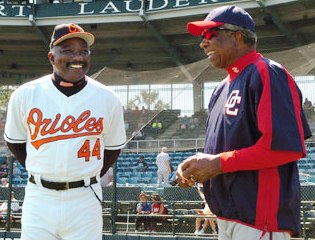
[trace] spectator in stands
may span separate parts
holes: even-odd
[[[180,129],[187,129],[189,126],[189,119],[186,114],[182,119],[181,117],[180,125]]]
[[[13,165],[13,176],[16,176],[14,177],[19,176],[21,175],[21,171],[16,162],[14,162]]]
[[[198,128],[200,124],[199,119],[196,117],[191,117],[190,120],[190,126],[189,126],[191,129]]]
[[[140,155],[136,165],[136,170],[139,172],[146,172],[148,168],[148,165],[143,155]]]
[[[306,116],[309,120],[311,120],[310,117],[311,119],[314,115],[314,108],[311,101],[309,100],[307,99],[309,98],[305,98],[305,100],[303,104],[303,108]]]
[[[197,235],[203,235],[209,226],[210,226],[213,234],[217,234],[216,225],[216,220],[212,218],[206,217],[204,218],[196,218],[195,225],[195,230],[194,234]],[[204,204],[204,208],[200,210],[196,210],[196,213],[199,215],[206,215],[211,217],[215,217],[215,216],[211,211],[207,203],[206,202],[205,197],[201,189],[202,184],[198,183],[197,188],[199,194],[201,198],[205,203]],[[202,225],[202,220],[204,220],[204,222]]]
[[[8,175],[8,169],[9,171],[8,167],[8,163],[6,162],[4,162],[4,163],[0,165],[0,175],[1,179],[3,177],[7,177]]]
[[[8,184],[7,178],[3,177],[1,179],[1,187],[9,187],[9,182]]]
[[[156,193],[151,196],[152,206],[152,215],[159,215],[164,215],[168,213],[168,211],[165,205],[164,204],[162,199],[159,194]],[[156,217],[153,216],[152,219],[152,227],[151,231],[154,232],[156,231],[157,227],[157,223],[162,223],[166,221],[166,216]]]
[[[19,206],[19,202],[16,200],[14,192],[12,190],[11,195],[11,209],[10,220],[11,224],[13,221],[13,217],[14,213],[18,212],[20,208]],[[0,206],[0,219],[6,219],[8,208],[8,206],[7,201],[4,201]]]
[[[150,215],[152,211],[152,209],[151,202],[150,204],[147,200],[147,195],[143,192],[141,192],[139,196],[139,202],[136,207],[137,215],[135,222],[136,231],[139,231],[140,229],[140,225],[143,224],[144,226],[144,230],[146,231],[150,231],[152,226],[151,224],[151,220]]]
[[[155,119],[152,124],[151,126],[152,130],[152,131],[154,135],[155,136],[159,135],[163,126],[160,120],[159,119]]]
[[[170,157],[168,153],[167,152],[167,147],[162,147],[161,150],[161,152],[157,155],[156,160],[157,170],[158,180],[157,184],[160,185],[163,183],[165,186],[169,186],[168,181],[168,177],[171,172]]]
[[[206,54],[211,66],[227,70],[228,76],[215,89],[209,103],[209,112],[206,129],[204,152],[189,157],[180,164],[177,170],[178,183],[182,187],[193,186],[195,182],[203,182],[205,198],[212,212],[216,215],[219,229],[219,239],[229,240],[234,239],[269,239],[286,240],[290,239],[290,233],[298,236],[300,228],[300,206],[299,181],[297,160],[306,155],[304,139],[311,137],[311,132],[303,111],[301,93],[293,78],[284,67],[277,63],[264,57],[256,51],[257,36],[255,32],[255,24],[251,16],[242,8],[235,6],[222,6],[211,11],[204,21],[189,22],[187,26],[190,33],[203,37],[200,46]]]
[[[112,186],[113,182],[113,167],[110,167],[107,171],[101,178],[101,186],[103,187]]]
[[[306,109],[313,109],[313,106],[311,101],[309,100],[307,99],[309,98],[305,98],[305,100],[303,104],[303,108]]]

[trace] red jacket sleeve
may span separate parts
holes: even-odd
[[[257,170],[261,169],[270,168],[282,165],[289,162],[295,161],[303,156],[303,152],[286,151],[282,151],[266,149],[255,145],[250,147],[239,150],[222,153],[220,154],[222,171],[225,173],[246,170]]]

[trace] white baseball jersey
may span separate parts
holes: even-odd
[[[158,169],[158,171],[163,172],[163,171],[167,171],[169,170],[168,166],[169,168],[169,162],[170,158],[168,153],[167,153],[162,152],[158,154],[156,158],[156,162]]]
[[[27,154],[26,163],[26,168],[30,173],[41,175],[44,179],[61,182],[66,181],[75,181],[80,180],[84,177],[98,176],[103,166],[103,149],[114,150],[123,148],[126,141],[126,136],[123,117],[123,109],[120,101],[114,92],[107,87],[88,77],[87,85],[79,92],[69,97],[60,92],[54,85],[51,79],[51,74],[36,80],[25,84],[18,88],[12,95],[9,102],[4,138],[7,142],[14,143],[26,143]]]

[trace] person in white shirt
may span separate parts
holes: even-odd
[[[171,172],[170,161],[170,157],[168,153],[167,154],[167,149],[166,147],[162,147],[161,152],[157,155],[156,160],[156,164],[158,169],[157,171],[158,179],[157,184],[160,185],[161,185],[163,181],[163,185],[167,186],[169,185],[168,181],[168,177]]]
[[[6,178],[4,177],[2,178],[1,179],[1,187],[9,187],[9,184]]]

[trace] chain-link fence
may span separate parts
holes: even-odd
[[[155,189],[164,200],[164,204],[168,210],[166,214],[142,215],[137,214],[136,210],[137,200],[140,193],[143,189],[140,187],[105,187],[103,190],[104,203],[103,201],[103,216],[104,224],[103,228],[104,234],[109,233],[135,235],[139,234],[152,235],[159,235],[200,236],[215,237],[218,235],[209,226],[205,229],[204,233],[196,232],[196,219],[203,224],[205,219],[215,222],[215,217],[211,215],[198,215],[199,210],[203,209],[203,203],[198,194],[196,187],[189,189],[182,189],[178,187],[168,187]],[[302,239],[315,239],[315,185],[306,185],[301,188],[302,197],[301,212],[301,233],[298,237]],[[10,231],[20,231],[21,225],[21,209],[12,213],[13,218],[10,223],[6,221],[6,217],[2,217],[0,229]],[[5,202],[12,190],[21,208],[24,195],[24,187],[6,188],[0,188],[1,202]],[[154,192],[147,192],[148,198]],[[115,194],[116,202],[112,201]]]
[[[216,239],[217,235],[214,230],[209,227],[202,233],[196,231],[196,219],[203,224],[204,220],[215,222],[215,217],[210,215],[198,215],[199,210],[203,209],[203,202],[199,195],[196,187],[188,189],[182,189],[179,187],[157,187],[157,185],[139,184],[135,184],[127,186],[121,184],[114,187],[109,187],[103,188],[103,204],[104,234],[120,234],[137,235],[141,234],[153,236],[159,235],[172,236],[188,236],[193,237],[198,235]],[[300,239],[315,239],[315,191],[314,172],[315,146],[314,142],[306,142],[307,156],[299,161],[298,164],[300,170],[301,190],[301,228]],[[6,179],[8,179],[8,186],[0,188],[0,204],[7,203],[9,211],[0,213],[0,232],[3,231],[9,232],[14,231],[20,231],[21,227],[22,204],[24,197],[24,186],[20,187],[14,179],[12,172],[16,165],[12,157],[2,156],[1,161],[6,160],[8,169]],[[158,193],[162,198],[165,205],[168,210],[166,214],[159,214],[144,216],[139,216],[136,211],[136,207],[141,192],[145,192],[149,198],[153,194]],[[132,154],[138,157],[137,153],[142,154],[140,149],[135,149]],[[23,180],[27,181],[27,175],[22,171]],[[196,151],[199,147],[197,143],[195,149],[191,147],[191,152]],[[14,193],[14,200],[10,198],[13,191]],[[18,205],[18,208],[12,209],[14,205]],[[199,141],[195,139],[195,144]],[[176,146],[173,151],[177,151]],[[170,142],[175,143],[175,140]]]

